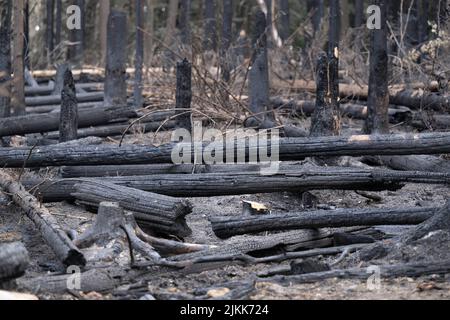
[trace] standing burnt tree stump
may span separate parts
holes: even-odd
[[[143,105],[142,89],[143,87],[143,72],[144,50],[144,35],[143,31],[145,26],[144,25],[143,15],[144,13],[144,0],[136,0],[136,42],[135,65],[135,72],[134,95],[134,104],[135,108],[140,109]]]
[[[374,3],[380,7],[381,11],[381,28],[371,30],[370,66],[368,105],[368,114],[365,125],[365,132],[369,134],[372,133],[379,133],[384,134],[389,132],[389,117],[388,113],[389,103],[388,76],[387,27],[386,21],[387,15],[387,0],[378,0]]]
[[[63,89],[61,93],[61,102],[60,125],[60,129],[59,127],[60,135],[59,142],[61,143],[66,142],[77,139],[78,121],[78,109],[77,102],[75,85],[72,73],[68,68],[64,74],[64,85]]]
[[[11,89],[11,33],[12,1],[10,0],[0,1],[0,118],[10,117]]]
[[[126,14],[123,12],[112,10],[109,17],[108,23],[106,68],[105,91],[105,96],[104,101],[106,106],[127,106],[126,68],[127,24]]]
[[[222,78],[225,83],[229,83],[230,79],[230,71],[231,67],[230,50],[233,34],[232,35],[233,13],[233,0],[223,0],[223,20],[222,27],[221,50],[221,70]],[[225,94],[227,98],[229,94]]]
[[[251,65],[249,73],[249,90],[250,110],[253,114],[251,118],[247,119],[245,126],[248,127],[252,127],[263,128],[272,127],[273,122],[271,118],[273,116],[267,112],[270,104],[269,99],[269,77],[268,64],[267,41],[266,29],[267,27],[266,17],[262,10],[257,9],[253,16],[254,16],[254,22],[252,42],[252,51]]]
[[[177,63],[177,74],[176,97],[176,113],[178,116],[177,120],[179,127],[184,128],[191,131],[192,127],[191,120],[191,113],[190,111],[192,99],[192,66],[190,62],[186,59],[181,62]]]

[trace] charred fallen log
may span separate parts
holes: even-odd
[[[41,115],[30,115],[5,119],[0,119],[0,136],[24,135],[24,134],[48,132],[58,130],[60,122],[60,112]],[[126,107],[116,108],[110,108],[98,107],[100,108],[84,109],[80,109],[78,116],[78,127],[83,128],[98,125],[106,124],[115,119],[135,117],[136,115],[135,111]]]
[[[49,95],[51,96],[28,97],[25,100],[26,106],[38,106],[56,104],[61,104],[61,95]],[[92,102],[103,101],[104,97],[104,92],[92,92],[88,93],[77,94],[77,102]]]
[[[54,217],[35,197],[25,190],[24,186],[13,179],[10,175],[3,171],[0,171],[0,187],[9,194],[10,194],[14,202],[23,210],[30,220],[32,220],[48,245],[50,246],[57,257],[62,263],[68,266],[73,265],[84,266],[86,263],[84,256],[72,242],[58,224]]]
[[[382,170],[349,169],[328,167],[281,172],[271,176],[266,176],[259,173],[211,174],[197,174],[193,175],[177,174],[125,177],[114,177],[104,178],[103,181],[141,190],[177,197],[200,197],[265,193],[273,193],[283,191],[297,192],[301,191],[330,189],[345,190],[370,190],[374,191],[389,190],[397,190],[401,187],[401,183],[419,183],[446,184],[450,183],[450,173],[405,172]],[[24,182],[28,188],[36,187],[42,198],[47,201],[69,200],[74,190],[77,179],[46,180],[36,179],[31,179]]]
[[[368,226],[381,225],[415,225],[423,222],[431,217],[440,208],[408,208],[406,209],[343,209],[331,211],[318,211],[284,214],[260,216],[242,216],[227,218],[223,218],[215,217],[210,219],[214,233],[220,238],[228,238],[237,235],[267,231],[272,231],[315,228],[334,227]]]
[[[23,275],[29,263],[29,257],[28,253],[26,249],[22,243],[12,243],[8,244],[0,244],[0,283],[14,279]]]
[[[450,133],[426,133],[424,134],[368,135],[340,137],[292,138],[280,139],[278,144],[272,146],[269,140],[267,147],[267,151],[278,146],[278,160],[285,161],[291,161],[302,160],[307,157],[334,156],[397,155],[433,154],[450,153]],[[77,165],[105,165],[140,164],[173,163],[173,156],[181,153],[186,162],[196,163],[193,158],[197,152],[191,144],[182,143],[178,144],[169,144],[158,147],[131,145],[125,146],[106,145],[101,147],[84,146],[67,148],[61,147],[21,148],[0,148],[0,166],[5,167],[31,167]],[[230,162],[230,154],[234,155],[234,161],[237,161],[237,155],[244,156],[247,161],[249,154],[259,155],[261,161],[261,147],[257,144],[249,144],[248,138],[228,147],[226,143],[220,142],[214,142],[204,146],[204,153],[215,151],[215,154],[224,154],[224,161]],[[222,159],[216,159],[218,163]]]
[[[450,161],[436,156],[424,155],[415,155],[411,156],[377,156],[365,157],[363,161],[373,164],[382,165],[386,166],[395,170],[411,171],[436,172],[450,172]]]
[[[102,202],[118,202],[122,208],[132,212],[140,225],[144,226],[159,234],[175,236],[183,238],[191,234],[191,231],[185,222],[185,217],[192,212],[192,205],[186,200],[176,199],[166,196],[125,187],[110,183],[93,180],[75,184],[72,196],[76,199],[88,204],[96,207]]]

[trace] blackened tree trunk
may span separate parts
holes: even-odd
[[[361,27],[364,23],[365,14],[364,13],[364,0],[355,0],[355,20],[354,25],[356,28]]]
[[[203,49],[206,53],[206,51],[217,51],[217,45],[216,12],[216,0],[205,0],[203,4],[204,14],[204,34]]]
[[[190,25],[191,9],[191,0],[180,0],[179,26],[180,32],[180,39],[182,44],[186,46],[190,44],[191,40],[191,29]]]
[[[59,142],[62,143],[78,139],[77,138],[78,122],[78,110],[75,85],[71,70],[66,68],[64,75],[64,87],[61,93],[61,101],[60,125],[59,132],[60,130]]]
[[[248,127],[261,127],[265,126],[265,120],[271,115],[267,114],[270,103],[269,98],[269,80],[266,30],[267,26],[266,17],[262,10],[259,9],[253,14],[254,18],[254,23],[252,41],[252,51],[251,68],[249,72],[249,90],[250,110],[253,114],[251,118],[246,121],[245,125]]]
[[[376,3],[381,9],[381,28],[371,30],[371,43],[370,66],[369,86],[368,107],[368,115],[365,126],[366,133],[389,133],[389,118],[388,114],[389,102],[388,77],[388,64],[387,41],[387,26],[386,22],[387,14],[387,0],[377,0]]]
[[[280,36],[283,41],[285,41],[289,38],[290,34],[290,18],[289,5],[289,1],[287,0],[279,0],[279,4],[280,18],[279,17],[280,25],[279,29],[280,31]]]
[[[46,3],[46,41],[47,57],[47,61],[50,65],[52,60],[51,55],[53,54],[54,48],[54,18],[55,0],[47,0]]]
[[[337,50],[339,49],[340,31],[340,7],[339,0],[330,0],[330,5],[329,40],[329,57],[334,56],[338,57],[339,52]]]
[[[333,58],[329,59],[326,53],[321,53],[317,63],[317,78],[316,107],[311,120],[311,125],[310,136],[328,136],[339,135],[340,131],[340,115],[338,97],[339,97],[333,89],[335,87],[333,83],[338,81],[338,79],[334,77],[332,71],[337,60]]]
[[[192,92],[192,66],[186,58],[183,61],[177,64],[177,76],[176,99],[176,113],[178,116],[177,120],[180,127],[187,129],[191,132],[191,115],[190,108],[191,110]]]
[[[127,39],[127,22],[126,13],[114,10],[113,10],[109,16],[107,41],[108,45],[107,52],[105,88],[105,105],[110,106],[127,106],[126,67],[126,61],[127,57],[126,53]]]
[[[143,74],[144,52],[144,34],[143,32],[145,27],[144,24],[144,0],[136,0],[136,42],[135,65],[135,72],[134,95],[134,100],[135,108],[141,108],[143,105],[143,98],[142,94],[143,82]]]
[[[99,38],[101,53],[101,63],[105,63],[106,61],[107,43],[107,34],[108,18],[110,13],[111,7],[111,5],[110,0],[103,0],[101,1],[100,1],[99,24]]]
[[[223,16],[221,50],[221,62],[222,78],[225,83],[228,83],[230,80],[230,74],[231,64],[230,49],[232,41],[233,35],[232,29],[233,19],[233,0],[223,0]]]
[[[313,28],[314,33],[320,31],[321,27],[322,19],[324,15],[324,9],[325,7],[324,0],[308,0],[307,4],[308,6],[308,11],[313,12],[312,18],[312,22]]]
[[[24,0],[18,0],[14,2],[14,40],[13,71],[14,77],[13,82],[14,86],[12,103],[13,105],[13,114],[17,116],[23,115],[26,113],[25,98],[25,86],[24,73],[25,69],[24,64],[24,55],[23,57],[24,49],[24,18],[23,14],[24,8]]]
[[[29,22],[29,11],[30,13],[29,6],[29,0],[25,0],[24,15],[24,40],[25,44],[24,47],[24,63],[26,67],[26,68],[30,69],[29,50],[30,43]]]
[[[84,41],[85,19],[85,0],[75,0],[71,2],[80,8],[80,12],[81,24],[80,28],[75,28],[70,30],[69,37],[71,44],[68,49],[68,57],[71,64],[81,66],[83,62],[84,50]]]
[[[0,2],[0,118],[9,117],[10,115],[11,89],[11,34],[12,0],[6,0]]]

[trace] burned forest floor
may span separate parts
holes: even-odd
[[[210,266],[204,270],[170,271],[157,268],[152,269],[152,274],[146,276],[144,281],[131,282],[108,292],[95,292],[75,293],[71,291],[55,294],[43,292],[33,292],[21,284],[33,279],[49,275],[65,274],[64,270],[31,221],[18,209],[5,198],[0,207],[0,242],[22,241],[29,251],[31,263],[24,277],[18,280],[19,291],[35,294],[41,299],[149,299],[192,299],[207,293],[212,298],[220,298],[228,293],[233,284],[248,280],[253,276],[267,273],[274,269],[289,265],[289,262],[261,264],[246,266],[234,261],[224,266]],[[367,195],[352,191],[312,191],[306,195],[292,192],[188,199],[193,203],[193,212],[187,216],[187,222],[193,233],[184,240],[190,243],[222,246],[227,240],[221,240],[214,235],[209,221],[211,217],[229,217],[242,214],[242,201],[252,201],[264,204],[274,213],[299,212],[315,209],[333,210],[339,208],[384,208],[444,206],[450,192],[449,186],[408,184],[398,191],[371,192]],[[237,297],[257,300],[274,299],[308,300],[321,299],[450,299],[450,274],[444,276],[426,276],[414,279],[406,277],[393,279],[381,279],[380,287],[370,288],[367,280],[332,279],[308,284],[297,284],[287,285],[259,282],[252,289],[237,287],[238,293]],[[318,260],[331,264],[336,268],[366,267],[372,264],[382,265],[407,262],[411,259],[418,262],[425,262],[431,259],[450,259],[450,234],[444,235],[440,234],[438,241],[424,239],[410,248],[402,249],[409,252],[393,252],[385,258],[368,263],[360,261],[356,255],[352,254],[337,261],[339,255],[319,257]],[[74,204],[63,202],[46,205],[63,229],[82,232],[94,221],[95,215]],[[170,133],[128,135],[125,142],[139,144],[163,142],[170,138]],[[384,239],[388,239],[404,232],[412,227],[372,227],[365,231]],[[357,120],[343,119],[344,134],[357,133],[362,124]],[[126,251],[121,253],[121,267],[127,268],[130,261]],[[55,173],[51,170],[32,173],[50,178]],[[298,121],[297,125],[307,127],[307,120]],[[238,238],[242,240],[253,236],[245,235]],[[275,252],[282,252],[284,248],[274,248]],[[212,291],[205,290],[208,288],[217,288]],[[116,143],[109,140],[104,143]]]

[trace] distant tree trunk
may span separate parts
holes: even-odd
[[[83,64],[84,48],[84,41],[85,19],[85,0],[74,0],[72,3],[80,8],[81,12],[81,28],[79,29],[75,28],[75,29],[69,31],[69,37],[71,44],[68,51],[68,57],[71,64],[80,66]]]
[[[25,69],[24,64],[24,58],[23,54],[24,50],[24,0],[16,0],[14,3],[14,56],[13,71],[14,77],[13,82],[14,86],[13,95],[13,114],[16,116],[24,115],[26,113],[25,98],[24,85],[25,87],[24,73]]]
[[[279,17],[280,24],[280,36],[283,41],[285,41],[289,38],[290,34],[290,20],[289,1],[287,0],[279,0],[279,4],[280,18]]]
[[[324,4],[324,0],[308,0],[307,4],[308,10],[309,12],[313,12],[312,18],[312,22],[314,34],[320,31],[321,27],[322,19],[324,15],[325,6]]]
[[[62,143],[78,139],[77,138],[78,122],[78,107],[77,102],[75,85],[71,70],[66,68],[64,75],[64,82],[63,89],[61,93],[61,111],[60,115],[59,142]]]
[[[358,28],[362,26],[364,24],[365,16],[364,0],[355,0],[355,20],[354,24],[356,28]]]
[[[203,51],[217,51],[217,44],[216,11],[216,0],[205,0],[203,4],[203,8],[204,12],[203,14],[204,18],[204,34]]]
[[[111,5],[110,0],[102,0],[100,1],[99,24],[99,35],[100,39],[99,39],[101,54],[101,63],[105,63],[106,61],[107,43],[107,31],[108,19],[110,12]]]
[[[376,3],[381,9],[381,29],[377,29],[371,30],[370,72],[369,81],[368,112],[365,128],[366,133],[377,133],[384,134],[389,133],[389,118],[388,113],[389,101],[388,78],[388,64],[387,41],[387,27],[386,23],[387,13],[387,0],[377,0]]]
[[[166,27],[164,39],[163,43],[165,47],[164,50],[164,62],[163,66],[164,70],[168,71],[173,65],[173,52],[171,52],[174,41],[175,35],[176,23],[178,11],[178,6],[179,0],[170,0],[167,10],[168,10],[168,15],[166,23]]]
[[[25,43],[24,48],[24,63],[27,68],[30,69],[29,48],[30,44],[29,27],[29,0],[26,0],[25,4],[24,13],[24,39]]]
[[[269,77],[268,66],[267,43],[266,29],[267,27],[266,17],[262,10],[259,9],[253,14],[254,18],[254,23],[252,39],[252,49],[251,68],[249,72],[249,94],[250,110],[254,115],[246,121],[245,126],[250,127],[262,128],[271,126],[270,122],[271,122],[269,111],[268,109],[270,104],[269,99]]]
[[[125,107],[127,103],[126,68],[127,52],[126,48],[127,44],[127,17],[125,13],[120,11],[112,10],[110,14],[108,22],[107,45],[106,68],[105,91],[105,105],[110,106],[121,106]]]
[[[154,0],[146,0],[145,15],[145,23],[146,37],[146,41],[144,41],[145,49],[145,64],[147,68],[150,68],[152,64],[153,54],[153,47],[154,25]]]
[[[337,59],[333,58],[330,59],[326,53],[321,53],[319,56],[316,69],[317,75],[316,107],[311,119],[311,125],[310,136],[336,136],[340,134],[340,114],[338,98],[336,98],[340,95],[336,94],[334,82],[338,82],[338,78],[335,78],[332,71],[334,68],[334,64],[337,63]]]
[[[52,59],[51,55],[53,54],[54,48],[54,18],[55,0],[46,0],[46,40],[47,58],[47,62],[50,66]]]
[[[428,41],[428,33],[429,29],[428,25],[429,9],[429,1],[427,0],[416,0],[418,9],[417,11],[418,31],[418,37],[419,43],[423,43],[427,41]]]
[[[221,50],[221,60],[222,78],[225,83],[228,83],[230,80],[231,58],[230,53],[230,49],[233,37],[232,27],[233,21],[233,0],[223,0],[223,16]]]
[[[11,89],[11,38],[12,4],[12,0],[0,1],[0,118],[10,117]]]
[[[135,65],[135,73],[134,94],[134,98],[135,108],[142,108],[143,104],[143,98],[142,94],[143,88],[143,74],[144,52],[144,34],[143,32],[145,27],[144,24],[144,0],[136,0],[136,42]]]
[[[329,54],[331,55],[335,55],[335,49],[339,49],[340,31],[341,27],[340,16],[340,7],[339,0],[330,0],[330,20],[329,25],[330,23],[329,32]]]
[[[55,31],[55,47],[59,46],[61,44],[62,28],[62,0],[56,0],[56,4]]]
[[[190,108],[191,110],[192,92],[192,66],[187,59],[185,59],[177,64],[177,73],[176,96],[176,113],[178,116],[177,120],[179,127],[184,128],[191,131],[192,127],[191,122],[191,115]]]
[[[180,0],[179,26],[180,32],[180,37],[181,43],[185,46],[189,45],[191,42],[191,29],[190,25],[191,11],[191,0]]]
[[[349,0],[340,0],[341,6],[341,25],[340,27],[341,35],[345,35],[349,30],[350,26],[350,15]]]
[[[339,114],[340,107],[339,102],[340,93],[339,92],[339,57],[340,53],[339,49],[340,33],[340,11],[339,0],[330,0],[330,11],[329,34],[329,47],[328,51],[329,67],[329,87],[331,91],[331,103],[334,113]],[[339,135],[340,129],[340,123],[334,129],[333,135]],[[338,123],[340,121],[339,116],[338,118]]]

